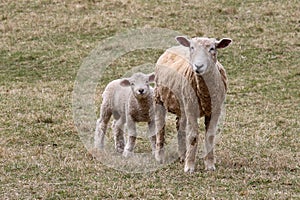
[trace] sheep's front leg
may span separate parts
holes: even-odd
[[[164,139],[165,131],[165,125],[166,109],[160,104],[156,103],[155,106],[155,121],[156,143],[156,147],[155,156],[156,160],[160,163],[163,163],[164,161],[164,147],[165,137]]]
[[[124,129],[125,119],[124,121],[121,117],[120,119],[116,120],[116,122],[115,122],[113,130],[114,134],[115,146],[116,150],[118,153],[122,153],[124,150],[125,143],[124,136]]]
[[[176,122],[177,133],[178,145],[178,150],[179,158],[180,162],[184,162],[185,161],[186,151],[186,120],[185,116],[181,116],[183,117],[177,117]]]
[[[149,139],[151,144],[152,154],[155,155],[156,145],[156,141],[155,126],[155,121],[153,120],[148,123],[149,133]]]
[[[195,162],[198,145],[198,128],[197,119],[196,117],[193,121],[187,122],[188,137],[187,140],[187,149],[185,163],[184,171],[187,172],[194,172],[195,168]]]
[[[185,104],[186,122],[187,126],[186,127],[187,139],[186,143],[187,147],[185,163],[184,171],[192,173],[195,169],[195,162],[198,145],[199,136],[197,119],[198,115],[198,109],[195,109],[195,105],[198,105],[196,101],[195,102],[196,97],[191,99],[185,99]]]
[[[133,152],[136,140],[136,134],[137,136],[136,129],[136,125],[132,118],[130,117],[128,117],[127,121],[128,137],[126,145],[124,151],[123,156],[128,157],[134,154],[133,153]]]
[[[215,164],[214,151],[215,137],[218,123],[219,115],[215,114],[216,115],[209,116],[205,116],[205,124],[206,130],[205,139],[205,143],[206,155],[204,159],[205,169],[208,170],[212,171],[215,170]]]

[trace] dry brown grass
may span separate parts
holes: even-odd
[[[201,4],[194,0],[189,2],[144,0],[80,1],[50,1],[46,0],[34,1],[13,1],[5,0],[0,2],[0,149],[0,193],[3,199],[72,199],[77,198],[124,199],[300,199],[299,167],[300,160],[299,135],[300,131],[299,54],[300,50],[299,35],[300,4],[296,1],[205,1]],[[153,172],[141,174],[132,174],[121,172],[105,166],[91,156],[83,146],[73,123],[71,102],[74,80],[82,61],[100,41],[115,34],[139,27],[158,27],[176,30],[190,36],[203,35],[217,37],[231,37],[234,43],[231,47],[221,52],[219,58],[227,70],[230,82],[226,105],[227,109],[226,122],[217,146],[217,171],[211,173],[203,170],[202,160],[198,159],[196,174],[183,174],[183,165],[177,162]],[[120,76],[131,67],[148,62],[154,63],[162,51],[154,50],[134,52],[120,59],[105,72],[107,76],[99,85],[98,95],[109,80]],[[101,100],[96,100],[98,106]]]

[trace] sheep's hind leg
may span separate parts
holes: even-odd
[[[95,133],[94,138],[94,144],[95,148],[103,149],[104,147],[104,140],[107,128],[108,123],[110,118],[112,114],[111,110],[110,109],[106,109],[104,108],[105,106],[107,107],[109,106],[103,105],[100,107],[102,108],[100,112],[100,118],[97,120]]]
[[[185,133],[186,125],[186,121],[185,117],[177,117],[176,120],[177,135],[178,143],[178,150],[179,158],[180,162],[184,162],[186,154],[186,131]]]
[[[114,132],[113,130],[114,133],[115,147],[115,148],[118,153],[123,153],[125,144],[124,135],[124,123],[125,123],[121,118],[119,119],[115,122],[114,128]]]
[[[164,157],[164,147],[165,137],[164,139],[165,133],[165,125],[166,109],[160,104],[156,103],[155,106],[155,113],[156,137],[156,147],[155,156],[156,160],[160,163],[163,163],[165,158]]]

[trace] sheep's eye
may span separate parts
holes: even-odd
[[[194,47],[192,46],[189,48],[192,50],[194,50]]]
[[[211,52],[215,51],[215,47],[211,47],[209,51],[210,52]]]
[[[130,83],[131,86],[135,86],[134,85],[133,81],[132,83]]]

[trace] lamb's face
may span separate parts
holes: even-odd
[[[123,81],[121,81],[121,85],[124,86],[130,86],[133,93],[135,97],[139,99],[144,98],[148,96],[150,92],[150,86],[149,84],[154,81],[154,74],[144,75],[146,74],[140,73],[136,73],[131,76],[131,77],[127,79],[123,79]]]
[[[231,42],[231,39],[226,38],[219,41],[213,38],[210,38],[198,37],[190,39],[190,40],[184,37],[176,37],[177,41],[184,46],[189,47],[190,55],[190,59],[189,61],[192,68],[196,75],[202,75],[208,72],[213,66],[214,68],[217,61],[217,49],[220,48],[224,48],[228,46]]]
[[[149,86],[149,81],[147,77],[143,76],[134,76],[136,77],[132,77],[130,81],[131,89],[134,95],[139,98],[143,97],[148,95],[150,89]]]

